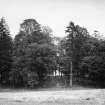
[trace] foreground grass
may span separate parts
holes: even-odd
[[[4,90],[6,89],[2,89],[1,88],[2,92],[0,92],[0,105],[105,105],[105,90],[103,89],[95,89],[85,88],[81,87],[83,88],[78,87],[77,89],[77,87],[72,89],[68,88],[54,88],[40,89],[34,90],[36,89],[31,90],[23,89],[8,89]]]
[[[0,105],[102,105],[96,102],[98,101],[90,100],[64,100],[60,101],[62,100],[51,101],[37,102],[29,102],[17,101],[19,100],[15,101],[12,101],[0,100]],[[103,105],[104,105],[104,104],[103,103]]]

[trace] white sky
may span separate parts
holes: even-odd
[[[94,30],[97,30],[104,34],[105,34],[105,0],[0,0],[0,17],[4,16],[10,28],[11,33],[13,36],[17,34],[19,30],[19,26],[23,21],[25,19],[32,18],[36,19],[39,23],[43,25],[49,26],[51,27],[53,31],[55,36],[65,36],[65,31],[66,27],[70,21],[72,21],[76,24],[86,27],[91,34]]]

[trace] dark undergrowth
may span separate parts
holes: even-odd
[[[55,91],[70,90],[80,90],[95,89],[102,89],[105,87],[101,85],[96,84],[98,85],[94,84],[92,84],[80,83],[79,84],[77,83],[75,84],[73,84],[72,88],[68,86],[63,86],[59,85],[53,86],[37,87],[33,88],[21,87],[16,87],[4,86],[0,86],[0,92],[16,92],[25,91],[23,92],[28,91]]]

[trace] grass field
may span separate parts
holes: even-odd
[[[0,96],[0,105],[105,105],[105,90],[103,89],[88,89],[90,88],[82,89],[71,89],[67,88],[63,89],[58,88],[54,89],[56,88],[48,88],[50,89],[45,89],[29,90],[19,89],[15,90],[14,88],[14,90],[8,89],[1,89]]]

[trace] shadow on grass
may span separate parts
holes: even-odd
[[[72,90],[70,91],[75,90],[83,90],[96,89],[103,89],[104,87],[103,86],[95,85],[86,84],[80,83],[82,84],[74,84],[72,88],[71,88],[67,86],[56,86],[42,87],[30,88],[26,88],[22,87],[24,88],[21,88],[17,87],[19,88],[14,88],[2,86],[0,88],[0,92],[19,92],[32,91],[57,91],[68,90]]]

